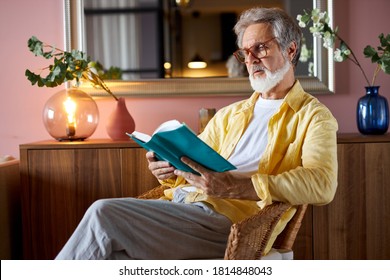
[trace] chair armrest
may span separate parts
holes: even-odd
[[[275,227],[283,214],[290,206],[289,204],[278,202],[274,202],[274,203],[266,207],[256,214],[242,221],[232,225],[224,258],[228,260],[240,260],[249,259],[253,260],[261,258],[268,242]]]
[[[288,250],[292,250],[296,237],[301,226],[305,214],[308,206],[307,204],[303,204],[305,205],[300,205],[296,206],[297,210],[293,217],[288,223],[285,228],[278,236],[274,243],[273,247],[279,249]]]

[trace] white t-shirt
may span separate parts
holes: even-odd
[[[238,168],[233,171],[248,177],[257,172],[260,159],[266,147],[268,140],[268,123],[271,117],[276,113],[283,101],[283,99],[272,100],[270,99],[264,99],[260,96],[255,105],[253,116],[247,128],[229,159],[230,162]]]

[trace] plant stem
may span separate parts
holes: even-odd
[[[51,48],[61,53],[64,53],[65,51],[56,47],[53,46],[47,43],[43,42],[42,41],[42,45],[45,49],[45,47]]]
[[[379,72],[380,72],[381,68],[381,67],[378,63],[377,66],[374,72],[374,74],[372,80],[371,86],[374,86],[375,84],[376,77]]]
[[[118,99],[111,91],[105,83],[98,75],[91,71],[88,72],[90,73],[83,73],[83,77],[91,82],[91,83],[99,86],[108,93],[117,101],[118,101]],[[92,76],[89,76],[90,75]]]
[[[369,80],[366,75],[363,69],[355,55],[353,51],[343,39],[337,34],[335,34],[338,39],[345,44],[346,47],[350,50],[352,57],[351,59],[348,55],[348,59],[350,59],[353,63],[357,65],[362,73],[369,87],[370,85],[370,84]]]

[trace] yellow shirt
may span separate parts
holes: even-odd
[[[329,203],[333,199],[337,186],[337,143],[336,134],[338,127],[337,122],[329,110],[314,97],[304,91],[297,80],[294,85],[286,96],[277,113],[272,116],[268,124],[268,143],[259,163],[258,172],[251,177],[252,183],[259,197],[258,201],[231,199],[222,199],[209,196],[199,191],[187,194],[186,202],[204,201],[210,203],[216,211],[226,216],[234,223],[247,218],[274,201],[280,201],[296,205],[306,204],[321,205]],[[224,157],[228,159],[244,132],[253,114],[255,104],[260,94],[255,92],[249,99],[237,102],[219,110],[199,137]],[[165,191],[165,199],[171,199],[174,188],[186,185],[186,181],[181,177],[159,182],[172,188]]]

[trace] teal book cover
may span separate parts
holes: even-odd
[[[199,138],[197,136],[186,124],[173,120],[162,124],[151,136],[136,131],[132,133],[127,133],[128,136],[145,149],[149,151],[153,151],[158,159],[170,162],[177,169],[198,174],[194,170],[180,160],[181,157],[185,156],[200,164],[206,168],[216,172],[222,172],[236,169],[237,168],[224,158]]]

